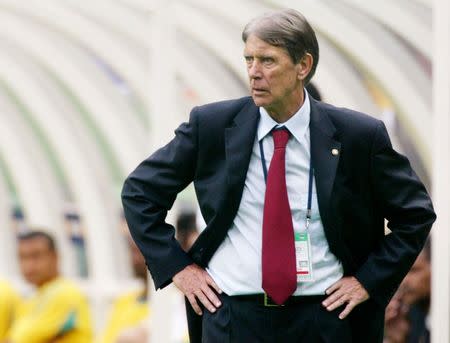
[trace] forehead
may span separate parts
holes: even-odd
[[[18,245],[18,249],[22,252],[35,251],[40,250],[38,251],[50,250],[49,242],[45,238],[41,237],[34,237],[36,238],[32,238],[23,240],[19,240]]]
[[[283,55],[289,57],[288,53],[284,48],[272,45],[266,42],[254,35],[250,35],[247,39],[244,49],[244,55]]]

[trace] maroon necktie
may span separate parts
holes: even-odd
[[[292,217],[287,193],[285,173],[285,155],[286,147],[290,134],[288,130],[284,128],[272,131],[274,143],[274,151],[267,177],[264,207],[263,226],[262,253],[262,287],[274,302],[281,305],[293,294],[297,287],[294,235]]]

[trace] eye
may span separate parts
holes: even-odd
[[[249,56],[245,56],[245,60],[247,64],[249,64],[253,62],[253,57]]]
[[[261,60],[263,64],[268,65],[273,64],[275,62],[274,59],[275,58],[269,57],[263,57]]]

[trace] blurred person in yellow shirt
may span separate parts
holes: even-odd
[[[36,293],[19,307],[17,317],[7,335],[6,343],[92,343],[91,319],[87,299],[78,287],[70,281],[63,278],[59,274],[57,249],[53,237],[44,231],[29,231],[20,235],[18,239],[18,252],[20,267],[25,279],[37,288]]]
[[[0,280],[0,341],[4,340],[7,332],[10,327],[14,321],[20,301],[19,295],[15,291],[8,282]]]
[[[148,289],[147,268],[143,257],[133,240],[129,236],[127,237],[130,250],[133,269],[135,276],[141,280],[143,284],[142,289],[130,292],[120,296],[115,301],[109,314],[108,320],[103,331],[97,340],[98,343],[116,343],[121,341],[132,342],[145,342],[148,335],[145,328],[146,320],[150,313],[147,298]]]
[[[124,294],[116,299],[109,314],[109,317],[104,329],[96,341],[96,343],[142,343],[147,342],[150,334],[148,329],[149,325],[148,318],[150,313],[147,299],[148,289],[148,279],[147,268],[144,258],[138,248],[128,233],[127,239],[129,247],[134,275],[143,282],[143,289]],[[196,225],[196,216],[195,212],[184,212],[178,216],[176,225],[177,229],[177,236],[183,249],[187,251],[198,236],[198,231]],[[183,342],[189,342],[187,332],[181,340]]]

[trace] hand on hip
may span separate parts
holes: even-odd
[[[208,273],[202,268],[195,264],[191,264],[175,275],[172,279],[176,287],[186,296],[194,310],[198,315],[202,315],[202,311],[198,301],[207,309],[212,313],[216,312],[216,308],[220,307],[221,303],[214,290],[218,293],[223,293]]]

